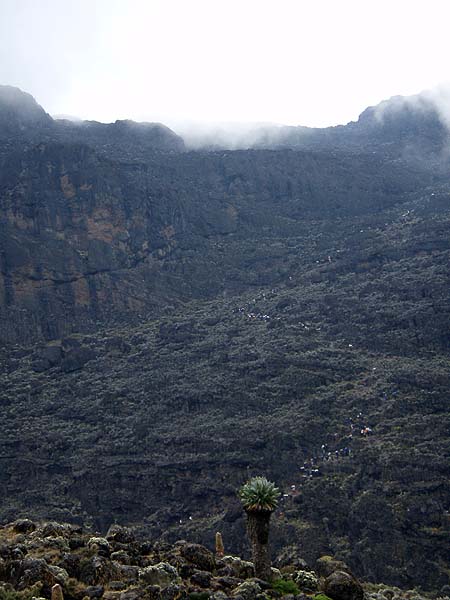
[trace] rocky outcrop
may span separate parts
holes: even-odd
[[[247,600],[276,600],[282,597],[288,600],[353,600],[362,600],[363,585],[346,572],[336,571],[325,580],[322,588],[326,594],[304,589],[299,592],[289,573],[295,569],[295,565],[289,565],[285,573],[272,583],[254,578],[253,573],[245,573],[241,570],[242,578],[221,575],[223,565],[219,564],[206,571],[196,568],[188,574],[180,567],[189,546],[188,556],[204,556],[208,549],[199,550],[199,545],[182,541],[172,545],[142,541],[137,545],[135,541],[119,541],[109,535],[112,553],[110,557],[97,555],[95,546],[104,545],[105,540],[92,532],[81,532],[69,526],[62,526],[71,550],[67,552],[53,548],[50,552],[43,537],[38,537],[31,532],[19,533],[15,531],[16,523],[0,527],[0,597],[38,597],[56,600],[104,599],[135,600],[142,598],[160,600],[183,598],[198,600],[210,598],[221,600],[232,598]],[[425,600],[417,593],[407,592],[378,585],[381,593],[369,591],[375,589],[373,585],[365,590],[369,600]],[[121,551],[129,557],[130,564],[126,566],[120,565],[113,557]],[[309,579],[317,578],[317,574],[309,571]],[[115,525],[114,530],[123,539],[119,532],[120,526]],[[35,531],[44,531],[45,526],[38,526]],[[243,559],[234,556],[235,563]]]

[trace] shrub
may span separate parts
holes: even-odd
[[[313,600],[331,600],[327,595],[323,593],[318,593],[320,594],[316,594],[313,598]]]
[[[0,600],[30,600],[34,597],[37,597],[41,595],[42,586],[42,582],[37,582],[31,587],[21,591],[17,591],[9,584],[5,584],[0,587]]]
[[[283,595],[290,594],[296,595],[300,593],[300,591],[298,587],[294,581],[290,580],[279,579],[274,581],[272,585],[273,589],[279,592]]]
[[[317,590],[318,584],[317,576],[313,572],[301,570],[295,574],[293,578],[300,588],[301,589],[313,591]]]

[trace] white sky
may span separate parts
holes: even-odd
[[[127,118],[162,121],[172,126],[181,121],[262,121],[319,126],[343,123],[356,119],[365,107],[396,94],[410,95],[450,80],[450,0],[60,0],[0,0],[0,83],[15,85],[32,94],[50,114],[62,113],[105,121]]]

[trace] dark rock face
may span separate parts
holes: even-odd
[[[287,152],[230,153],[226,156],[190,154],[154,159],[147,165],[112,164],[85,146],[43,144],[24,153],[12,154],[5,158],[0,177],[1,198],[0,267],[0,339],[7,343],[33,338],[55,339],[76,331],[89,331],[97,324],[139,319],[159,313],[168,300],[175,303],[191,298],[206,298],[247,288],[244,278],[248,259],[233,246],[258,242],[261,232],[268,228],[282,236],[301,230],[325,210],[330,219],[360,215],[402,202],[405,196],[426,183],[424,178],[406,168],[370,159],[347,159]],[[283,258],[274,248],[274,257],[250,276],[253,284],[272,285],[280,281]],[[354,177],[353,169],[365,171],[364,180]],[[348,184],[355,187],[351,197],[347,193]],[[230,235],[234,244],[224,243]]]
[[[244,520],[234,492],[249,475],[265,472],[287,492],[273,523],[273,554],[285,546],[296,550],[279,558],[300,568],[329,552],[369,580],[439,589],[447,585],[448,483],[448,390],[450,222],[449,185],[432,163],[417,168],[385,151],[380,136],[375,154],[356,154],[341,150],[299,151],[180,152],[179,143],[164,151],[141,140],[155,130],[120,124],[110,127],[87,123],[74,133],[75,125],[53,124],[34,107],[39,124],[0,137],[0,403],[3,417],[0,447],[0,520],[24,517],[61,519],[79,524],[91,518],[104,533],[115,519],[130,525],[144,522],[148,536],[171,542],[186,537],[205,545],[219,529],[223,533],[226,553],[246,552]],[[120,546],[129,543],[119,530],[107,536],[115,559],[66,566],[101,587],[103,567],[114,561],[114,576],[136,580],[135,557]],[[52,524],[43,536],[49,548],[77,551],[80,538]],[[210,568],[178,555],[180,570],[188,577]],[[223,578],[237,574],[229,564],[222,564]],[[427,119],[417,125],[424,135],[431,125]],[[146,549],[164,556],[164,546]],[[17,561],[24,557],[24,549],[16,546]]]

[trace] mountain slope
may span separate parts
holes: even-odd
[[[26,138],[19,132],[3,141],[0,175],[1,226],[0,231],[0,403],[4,417],[0,448],[0,519],[9,520],[29,514],[78,522],[93,520],[103,530],[114,520],[138,524],[152,537],[207,539],[220,528],[233,552],[243,550],[244,525],[234,492],[248,475],[265,473],[281,485],[286,495],[275,517],[275,545],[295,544],[309,561],[328,551],[349,562],[358,574],[370,580],[437,590],[449,583],[447,547],[450,501],[448,470],[450,417],[448,409],[450,186],[431,161],[418,168],[378,148],[376,154],[332,148],[313,151],[273,150],[198,152],[162,151],[116,141],[109,146],[93,126],[91,139],[64,141],[57,129],[36,130]]]

